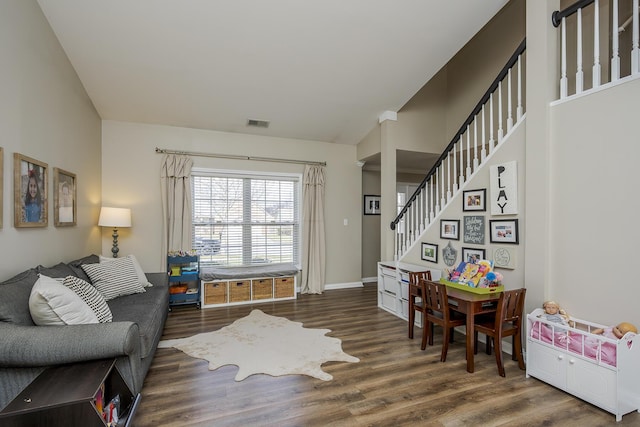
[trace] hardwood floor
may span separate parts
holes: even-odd
[[[533,378],[528,378],[509,357],[505,357],[506,379],[498,375],[494,357],[479,352],[475,359],[475,373],[467,374],[463,335],[456,335],[456,341],[450,345],[447,361],[440,363],[441,330],[437,327],[434,346],[420,351],[420,329],[416,328],[415,340],[408,339],[406,322],[378,308],[375,283],[363,288],[327,291],[322,295],[300,295],[297,300],[242,306],[198,310],[192,307],[176,307],[169,315],[162,339],[178,338],[218,329],[258,308],[266,313],[303,322],[305,327],[332,329],[328,335],[340,338],[345,352],[361,359],[360,363],[328,362],[322,368],[335,378],[327,382],[301,375],[278,377],[254,375],[240,382],[233,380],[238,367],[226,366],[214,371],[208,371],[208,362],[190,357],[176,349],[158,349],[143,387],[141,403],[134,421],[135,426],[467,426],[640,426],[640,413],[626,414],[618,424],[614,416]]]

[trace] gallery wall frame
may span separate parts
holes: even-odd
[[[54,224],[56,227],[75,226],[77,221],[77,192],[76,175],[72,173],[56,167],[54,167],[53,172],[54,186],[53,190],[54,196]]]
[[[16,228],[39,227],[47,227],[48,223],[48,202],[47,198],[48,190],[48,165],[45,163],[18,153],[14,153],[14,225]]]
[[[490,220],[490,243],[500,243],[517,244],[519,243],[518,228],[518,219],[510,219],[506,220]]]
[[[364,215],[380,215],[380,195],[364,195],[364,210],[363,208]]]
[[[436,244],[422,242],[421,249],[421,259],[425,261],[436,263],[438,262],[438,245]]]
[[[475,263],[479,260],[486,259],[486,253],[485,249],[479,248],[468,248],[462,247],[462,261],[469,263]]]
[[[444,219],[440,221],[440,238],[445,239],[456,240],[460,240],[460,220],[454,220]]]
[[[463,211],[468,212],[482,212],[486,211],[486,189],[478,189],[472,190],[463,191]]]

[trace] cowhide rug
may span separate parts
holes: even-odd
[[[198,334],[187,338],[164,340],[159,343],[158,348],[173,347],[184,352],[192,357],[209,361],[209,370],[214,370],[225,365],[236,365],[239,369],[235,381],[241,381],[251,375],[260,373],[275,376],[297,374],[308,375],[325,381],[332,380],[332,376],[321,369],[322,364],[329,361],[359,362],[358,358],[348,355],[342,351],[340,339],[326,336],[330,329],[313,329],[303,328],[302,323],[290,321],[286,318],[271,316],[255,308],[248,316],[237,320],[233,323],[216,331]]]

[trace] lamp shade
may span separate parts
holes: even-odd
[[[102,207],[100,213],[98,226],[104,226],[117,228],[126,227],[131,227],[131,210],[127,208],[122,208]]]

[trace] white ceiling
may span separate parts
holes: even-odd
[[[386,110],[398,111],[508,0],[128,0],[37,0],[101,117],[106,120],[128,121],[351,144],[356,144],[376,125],[378,116]],[[247,128],[247,119],[270,120],[269,129]]]

